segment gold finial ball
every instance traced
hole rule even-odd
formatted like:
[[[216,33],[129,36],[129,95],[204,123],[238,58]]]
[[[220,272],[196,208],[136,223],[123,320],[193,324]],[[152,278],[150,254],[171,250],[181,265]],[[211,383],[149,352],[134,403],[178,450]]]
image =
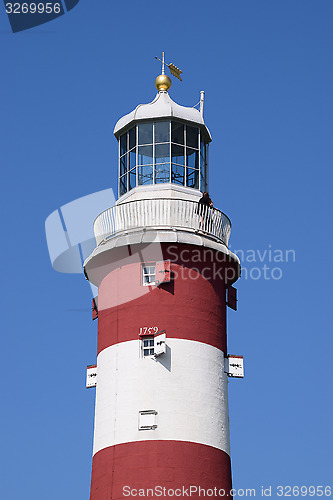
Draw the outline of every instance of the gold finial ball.
[[[166,91],[170,88],[172,83],[170,78],[167,75],[163,74],[165,75],[160,75],[156,78],[155,83],[155,85],[158,91]]]

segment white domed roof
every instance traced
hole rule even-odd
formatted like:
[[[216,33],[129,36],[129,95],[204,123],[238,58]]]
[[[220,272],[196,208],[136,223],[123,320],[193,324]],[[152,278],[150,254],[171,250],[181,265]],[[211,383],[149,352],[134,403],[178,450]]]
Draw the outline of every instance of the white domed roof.
[[[140,104],[130,113],[121,118],[115,125],[114,134],[117,137],[120,131],[128,126],[131,122],[157,118],[176,118],[199,125],[206,130],[210,141],[211,139],[210,133],[204,122],[202,115],[197,109],[181,106],[174,102],[166,91],[160,91],[152,102],[147,104]]]

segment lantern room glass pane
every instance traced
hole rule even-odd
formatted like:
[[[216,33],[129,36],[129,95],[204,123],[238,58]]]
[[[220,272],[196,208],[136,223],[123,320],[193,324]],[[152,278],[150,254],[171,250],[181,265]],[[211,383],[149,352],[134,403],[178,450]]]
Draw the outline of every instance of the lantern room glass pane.
[[[186,126],[186,145],[190,147],[199,148],[198,139],[198,135],[199,131],[198,128],[195,128],[190,126]]]
[[[129,157],[129,170],[130,170],[136,166],[136,148],[128,153]]]
[[[120,178],[120,195],[122,195],[126,193],[127,191],[127,175],[124,175],[124,176]]]
[[[136,185],[136,168],[135,168],[129,172],[129,190],[133,189]]]
[[[173,164],[172,165],[171,178],[171,182],[174,183],[182,185],[184,185],[184,173],[185,167]]]
[[[189,167],[198,169],[199,167],[199,157],[198,159],[199,154],[198,150],[195,150],[187,147],[186,150],[187,162],[187,166]]]
[[[129,129],[129,150],[130,150],[136,146],[136,127]]]
[[[139,185],[152,184],[153,182],[153,166],[149,166],[145,165],[147,166],[139,166],[138,169],[138,183]]]
[[[165,163],[170,161],[170,147],[169,143],[165,144],[159,144],[155,145],[155,163]]]
[[[184,125],[180,123],[176,122],[171,122],[171,142],[173,142],[179,144],[185,144],[184,141]]]
[[[183,146],[172,144],[171,147],[171,152],[172,162],[182,165],[184,165],[184,160],[185,150],[184,146]]]
[[[198,189],[199,187],[199,171],[194,169],[187,168],[186,177],[186,183],[188,187],[190,187]]]
[[[149,146],[139,146],[138,149],[138,164],[140,165],[149,164],[153,164],[153,146],[151,145]]]
[[[165,142],[169,142],[170,140],[170,122],[156,122],[155,125],[155,143]]]
[[[201,192],[202,192],[206,191],[207,187],[205,178],[203,178],[205,177],[201,175],[200,178],[201,185],[200,188]]]
[[[120,156],[121,156],[127,152],[127,133],[126,133],[120,136]]]
[[[200,147],[200,189],[203,193],[207,188],[207,179],[208,169],[207,165],[208,159],[208,144],[205,140],[201,134]]]
[[[155,171],[155,183],[169,183],[170,181],[170,166],[169,162],[164,164],[156,164]]]
[[[120,174],[121,176],[127,172],[127,155],[124,155],[124,156],[120,158]]]
[[[152,144],[153,142],[153,123],[142,123],[138,125],[138,144]]]
[[[204,143],[202,138],[201,137],[200,146],[200,151],[201,155],[205,158],[205,143]]]
[[[200,170],[202,175],[205,176],[206,174],[206,166],[204,158],[203,158],[201,154],[200,157]]]

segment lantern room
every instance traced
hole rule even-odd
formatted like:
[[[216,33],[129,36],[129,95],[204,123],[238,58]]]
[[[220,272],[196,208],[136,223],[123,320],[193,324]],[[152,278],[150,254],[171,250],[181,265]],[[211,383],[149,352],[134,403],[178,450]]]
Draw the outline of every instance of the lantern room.
[[[198,194],[208,190],[208,148],[211,138],[209,131],[203,122],[203,91],[200,104],[201,110],[180,106],[173,101],[166,90],[159,90],[158,94],[150,104],[140,105],[133,111],[119,120],[116,125],[114,133],[119,143],[119,196],[121,197],[135,188],[155,184],[157,189],[163,184],[175,185],[197,190]]]

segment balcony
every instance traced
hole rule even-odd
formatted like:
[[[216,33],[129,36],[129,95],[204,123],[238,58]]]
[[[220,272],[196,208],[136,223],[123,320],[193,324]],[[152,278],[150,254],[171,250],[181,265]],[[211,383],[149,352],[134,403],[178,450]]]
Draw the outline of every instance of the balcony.
[[[176,230],[199,234],[205,236],[228,246],[228,242],[231,230],[231,223],[228,217],[222,212],[215,208],[210,208],[193,201],[167,198],[158,198],[156,199],[145,199],[133,201],[114,206],[101,213],[96,219],[94,223],[94,231],[97,245],[110,239],[115,235],[142,230]]]

